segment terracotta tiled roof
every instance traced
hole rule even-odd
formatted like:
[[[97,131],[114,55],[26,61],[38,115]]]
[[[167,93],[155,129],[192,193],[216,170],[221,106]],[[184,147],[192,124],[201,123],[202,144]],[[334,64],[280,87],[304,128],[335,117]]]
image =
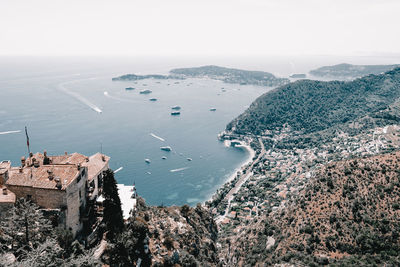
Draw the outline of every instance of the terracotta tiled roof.
[[[56,156],[49,156],[51,163],[43,166],[44,154],[40,153],[37,153],[32,156],[39,164],[38,169],[32,166],[32,159],[28,157],[26,166],[20,172],[20,168],[16,167],[10,168],[9,163],[7,163],[10,170],[9,178],[6,184],[21,186],[28,186],[38,188],[53,189],[57,189],[55,178],[60,178],[62,186],[61,190],[65,190],[68,186],[77,176],[79,172],[77,166],[79,164],[83,167],[88,167],[88,179],[90,180],[97,176],[102,169],[108,164],[110,157],[99,153],[97,153],[89,157],[78,153]],[[50,181],[48,171],[52,171],[54,178]],[[0,161],[0,168],[2,165]]]
[[[10,161],[0,161],[0,174],[2,174],[6,172],[11,166],[11,165]]]
[[[10,172],[9,178],[6,183],[7,185],[26,186],[37,188],[52,189],[57,189],[56,185],[57,183],[55,178],[59,178],[61,182],[62,186],[61,190],[65,190],[71,183],[75,179],[76,179],[79,173],[78,169],[76,165],[42,165],[38,168],[32,167],[28,167],[22,168],[22,172],[19,168],[12,168]],[[49,178],[49,174],[48,171],[52,172],[54,177],[51,181]]]
[[[77,153],[73,153],[71,154],[55,156],[49,156],[47,157],[51,159],[51,164],[81,164],[86,161],[88,157],[87,157],[84,155]],[[37,160],[42,164],[43,164],[44,155],[41,153],[37,153],[32,156]]]
[[[16,199],[16,197],[14,193],[9,190],[4,186],[1,186],[0,184],[0,203],[15,203]],[[7,194],[3,194],[3,189],[6,189]]]
[[[97,153],[89,157],[78,153],[73,153],[71,154],[55,156],[48,156],[51,160],[51,164],[73,164],[77,165],[80,164],[88,167],[88,180],[92,180],[96,176],[97,176],[102,169],[109,163],[110,157],[100,153]],[[43,163],[44,155],[41,153],[37,153],[32,156],[39,162],[41,166]],[[104,161],[103,159],[104,156]]]
[[[98,175],[101,170],[107,165],[110,159],[111,158],[107,156],[99,153],[97,153],[89,157],[89,161],[86,161],[82,163],[82,166],[84,166],[88,167],[88,180],[91,181],[94,177]],[[103,159],[104,156],[104,161]]]
[[[72,153],[72,154],[57,156],[50,156],[51,161],[52,159],[52,164],[81,164],[86,161],[87,157],[81,154],[77,153]]]

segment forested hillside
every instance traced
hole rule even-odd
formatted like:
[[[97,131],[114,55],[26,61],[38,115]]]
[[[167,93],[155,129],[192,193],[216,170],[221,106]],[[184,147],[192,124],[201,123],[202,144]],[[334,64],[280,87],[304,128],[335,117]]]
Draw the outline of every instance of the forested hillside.
[[[334,81],[328,82],[305,80],[299,81],[282,86],[261,96],[242,114],[227,126],[227,130],[240,134],[249,133],[259,135],[263,134],[267,130],[273,130],[287,124],[294,130],[305,134],[319,131],[354,121],[367,116],[380,120],[391,121],[400,121],[400,110],[397,106],[397,101],[400,96],[400,67],[384,74],[378,75],[371,75],[349,82]]]
[[[369,157],[333,162],[323,167],[311,180],[307,186],[286,203],[284,208],[270,214],[261,221],[257,222],[251,227],[259,232],[255,239],[242,242],[254,244],[247,251],[243,251],[243,246],[239,246],[237,253],[253,264],[270,265],[274,263],[290,262],[294,264],[300,263],[314,266],[330,264],[334,266],[370,266],[378,266],[384,262],[388,266],[398,266],[400,262],[399,254],[400,244],[400,210],[399,201],[400,193],[399,166],[400,152]],[[275,245],[267,247],[266,240],[269,235],[276,240]]]
[[[319,67],[321,68],[309,71],[312,76],[328,78],[345,79],[362,77],[371,74],[380,74],[388,71],[400,66],[400,65],[355,65],[343,63],[338,65]]]
[[[190,68],[186,68],[174,69],[170,71],[171,74],[176,75],[182,75],[183,77],[200,78],[206,77],[212,79],[219,80],[223,81],[227,83],[248,84],[263,86],[278,86],[289,82],[289,80],[285,78],[279,78],[268,72],[258,71],[252,71],[222,67],[210,65],[209,66],[205,66]]]

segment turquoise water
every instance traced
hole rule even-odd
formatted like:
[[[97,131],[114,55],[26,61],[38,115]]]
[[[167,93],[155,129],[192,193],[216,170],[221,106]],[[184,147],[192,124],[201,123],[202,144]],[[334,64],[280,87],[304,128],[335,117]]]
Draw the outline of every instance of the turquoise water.
[[[114,170],[123,167],[116,175],[117,182],[130,185],[135,181],[139,194],[145,198],[148,203],[153,205],[192,204],[206,200],[248,156],[248,152],[238,148],[227,148],[217,138],[217,134],[223,130],[228,122],[245,110],[254,99],[269,89],[260,87],[232,85],[210,80],[194,79],[181,81],[171,80],[145,80],[137,82],[112,82],[111,78],[118,74],[131,73],[155,73],[166,72],[170,67],[167,63],[164,66],[133,62],[128,64],[115,62],[106,66],[100,64],[75,62],[39,61],[28,62],[20,59],[1,66],[0,81],[0,132],[19,130],[22,132],[0,135],[0,160],[12,160],[13,164],[18,166],[20,157],[27,154],[24,126],[28,126],[32,152],[47,150],[48,154],[57,154],[77,152],[87,155],[102,151],[111,157],[110,165]],[[181,116],[170,116],[170,106],[178,105],[182,107]],[[161,151],[160,146],[172,146],[172,152]],[[153,91],[148,95],[139,94],[145,88]],[[160,136],[164,142],[150,135],[150,133]],[[136,87],[131,91],[124,90],[128,86]],[[151,102],[148,98],[157,98],[157,102]],[[145,158],[151,159],[151,164],[146,164]],[[96,107],[103,113],[95,112]],[[217,108],[214,113],[209,108]]]
[[[171,68],[200,66],[210,64],[253,70],[264,70],[282,77],[295,73],[305,73],[314,68],[345,62],[355,64],[392,64],[400,62],[398,57],[336,57],[322,56],[252,58],[199,58],[195,59],[173,58],[62,58],[0,57],[0,132],[21,130],[21,133],[0,134],[0,160],[12,160],[14,166],[19,164],[20,157],[27,154],[24,126],[28,126],[32,152],[47,150],[51,154],[79,152],[88,156],[101,150],[112,158],[110,164],[114,170],[123,167],[116,175],[118,182],[130,185],[135,181],[140,195],[153,205],[194,204],[205,200],[248,158],[248,152],[237,148],[227,148],[217,140],[217,134],[222,131],[229,122],[245,110],[248,105],[259,96],[270,89],[260,87],[231,85],[216,81],[196,79],[181,81],[177,84],[172,80],[152,80],[140,81],[136,84],[132,82],[112,82],[110,78],[127,73],[146,74],[166,74]],[[181,115],[174,117],[170,115],[170,107],[175,105],[182,106]],[[173,152],[160,151],[160,146],[172,146]],[[147,89],[154,91],[148,95],[141,95],[138,91]],[[162,137],[165,143],[153,137],[149,133]],[[125,87],[136,87],[134,91],[126,91]],[[150,102],[148,98],[158,98],[157,102]],[[144,158],[151,159],[151,164],[145,163]],[[92,108],[103,110],[101,115]],[[212,113],[209,108],[217,108]],[[222,92],[222,86],[227,92]],[[170,172],[177,169],[182,171]]]

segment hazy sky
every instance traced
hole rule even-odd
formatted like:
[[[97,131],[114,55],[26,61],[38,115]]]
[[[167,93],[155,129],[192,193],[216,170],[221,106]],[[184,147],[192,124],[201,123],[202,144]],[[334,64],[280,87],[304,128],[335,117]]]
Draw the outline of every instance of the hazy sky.
[[[240,56],[253,55],[340,54],[349,55],[363,53],[400,53],[400,0],[197,0],[108,0],[0,0],[0,55],[198,55],[235,55]]]

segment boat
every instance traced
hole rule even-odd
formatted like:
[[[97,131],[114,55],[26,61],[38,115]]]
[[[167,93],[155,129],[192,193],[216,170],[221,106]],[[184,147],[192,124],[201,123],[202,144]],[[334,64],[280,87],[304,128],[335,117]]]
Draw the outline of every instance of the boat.
[[[146,163],[150,164],[151,162],[151,160],[146,158],[145,161]]]
[[[180,115],[180,112],[174,111],[176,112],[171,112],[171,115],[175,116]]]
[[[192,158],[187,158],[188,161],[192,161]]]
[[[216,111],[216,108],[210,108],[210,111]]]
[[[129,87],[125,88],[125,90],[134,90],[136,88],[132,87]]]
[[[172,110],[180,110],[181,108],[181,107],[176,105],[176,106],[171,107]]]
[[[141,89],[140,94],[148,94],[152,93],[152,91],[147,89],[146,90],[142,90]]]
[[[164,156],[163,155],[162,159],[165,160],[168,158]]]
[[[149,101],[153,101],[153,102],[158,100],[156,99],[158,98],[150,98]]]
[[[173,149],[169,146],[164,146],[159,148],[164,151],[165,151],[169,152]]]

